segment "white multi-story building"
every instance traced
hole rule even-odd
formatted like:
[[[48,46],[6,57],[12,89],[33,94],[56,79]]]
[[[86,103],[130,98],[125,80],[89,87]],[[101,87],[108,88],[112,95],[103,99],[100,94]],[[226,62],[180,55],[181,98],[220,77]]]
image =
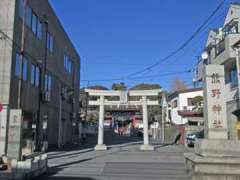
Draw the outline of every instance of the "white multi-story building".
[[[240,4],[235,3],[230,5],[227,15],[224,22],[223,26],[217,29],[210,29],[208,37],[204,50],[205,54],[207,53],[208,55],[207,59],[200,59],[198,64],[196,68],[196,78],[195,76],[196,84],[200,85],[203,79],[203,67],[208,64],[215,64],[224,65],[225,71],[226,95],[227,111],[228,125],[229,139],[240,139],[240,108],[239,97],[238,75],[240,73],[238,69],[239,65],[237,62],[237,58],[239,58],[240,32]]]
[[[199,96],[203,96],[203,93],[202,88],[192,88],[194,89],[189,89],[175,92],[169,95],[168,98],[168,117],[172,124],[179,125],[186,124],[187,122],[187,118],[185,118],[179,115],[179,111],[192,111],[195,106],[193,105],[192,100],[195,97]]]

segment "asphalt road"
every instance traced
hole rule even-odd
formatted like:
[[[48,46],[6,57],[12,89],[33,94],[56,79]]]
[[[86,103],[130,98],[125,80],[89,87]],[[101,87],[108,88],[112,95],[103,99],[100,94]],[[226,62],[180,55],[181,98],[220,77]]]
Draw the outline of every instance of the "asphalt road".
[[[65,150],[54,151],[49,153],[49,169],[47,174],[36,179],[38,180],[42,179],[45,180],[158,180],[188,180],[185,167],[183,153],[187,150],[180,146],[175,145],[165,146],[155,144],[156,151],[150,152],[143,152],[139,150],[139,147],[142,142],[140,138],[136,137],[118,136],[113,133],[109,129],[105,133],[105,143],[109,146],[109,150],[98,152],[92,150],[96,142],[97,137],[88,137],[88,143],[77,148]]]

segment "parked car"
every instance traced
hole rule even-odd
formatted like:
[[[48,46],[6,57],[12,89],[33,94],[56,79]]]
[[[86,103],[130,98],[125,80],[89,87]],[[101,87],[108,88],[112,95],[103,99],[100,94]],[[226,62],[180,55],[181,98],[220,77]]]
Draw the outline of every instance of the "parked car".
[[[186,139],[188,147],[194,147],[194,146],[196,139],[203,139],[204,137],[204,130],[200,130],[202,131],[192,133],[187,135]]]
[[[138,128],[137,131],[137,137],[143,137],[143,128]]]

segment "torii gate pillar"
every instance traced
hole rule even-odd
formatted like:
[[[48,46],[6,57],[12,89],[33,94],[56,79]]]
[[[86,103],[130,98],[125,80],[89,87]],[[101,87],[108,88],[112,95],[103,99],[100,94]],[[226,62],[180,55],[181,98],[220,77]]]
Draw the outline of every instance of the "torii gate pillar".
[[[144,133],[144,143],[140,148],[140,150],[146,151],[150,151],[154,150],[154,147],[149,144],[148,126],[148,115],[147,104],[147,100],[146,96],[142,96],[142,103],[143,113],[143,117]]]
[[[100,96],[99,114],[98,132],[98,143],[95,147],[94,149],[99,151],[100,150],[107,150],[107,147],[104,143],[103,145],[104,133],[104,110],[105,112],[104,107],[104,96]]]

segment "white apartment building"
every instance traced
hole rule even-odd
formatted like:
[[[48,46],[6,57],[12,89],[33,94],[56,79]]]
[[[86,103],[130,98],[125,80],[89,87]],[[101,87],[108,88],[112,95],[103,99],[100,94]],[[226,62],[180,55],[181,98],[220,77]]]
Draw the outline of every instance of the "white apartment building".
[[[240,139],[240,114],[238,82],[238,70],[239,64],[237,64],[237,56],[239,59],[240,29],[240,4],[235,3],[230,5],[229,9],[224,22],[223,26],[217,29],[210,29],[208,37],[204,50],[204,52],[208,54],[208,58],[204,60],[200,58],[198,64],[196,68],[196,75],[195,79],[197,84],[201,86],[201,83],[203,79],[203,67],[208,64],[215,64],[224,65],[225,70],[226,96],[228,125],[229,139]]]
[[[189,89],[175,92],[169,95],[168,98],[168,117],[171,123],[177,125],[187,124],[187,118],[185,118],[179,115],[179,111],[192,111],[195,106],[193,106],[192,101],[193,98],[199,96],[203,96],[203,92],[202,88],[192,88],[194,89]]]

